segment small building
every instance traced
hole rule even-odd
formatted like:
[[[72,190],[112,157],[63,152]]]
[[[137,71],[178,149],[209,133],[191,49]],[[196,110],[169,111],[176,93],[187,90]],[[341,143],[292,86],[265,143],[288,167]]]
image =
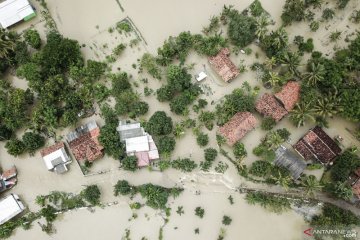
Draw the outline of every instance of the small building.
[[[75,131],[69,133],[66,137],[68,143],[71,151],[77,161],[83,162],[87,161],[92,162],[102,157],[103,157],[103,146],[99,143],[98,138],[100,134],[100,129],[94,120],[86,124],[75,129]]]
[[[279,101],[288,112],[292,110],[297,102],[299,101],[300,97],[300,91],[301,87],[299,83],[294,81],[289,81],[283,86],[281,91],[275,94],[276,99]]]
[[[285,147],[281,145],[275,152],[276,156],[275,161],[274,160],[275,165],[283,167],[289,170],[293,179],[295,180],[299,178],[305,169],[307,165],[306,162],[299,157],[294,153]]]
[[[231,60],[229,57],[230,53],[229,49],[228,48],[224,48],[220,50],[220,52],[215,56],[209,57],[209,62],[214,69],[217,73],[225,82],[229,82],[235,78],[240,74],[239,70]]]
[[[195,76],[197,81],[200,82],[204,80],[205,78],[206,80],[207,74],[206,73],[202,71],[203,72],[201,72],[197,75]]]
[[[225,124],[221,127],[219,128],[219,132],[221,136],[222,136],[226,139],[228,144],[231,146],[241,139],[250,131],[255,128],[257,121],[253,115],[249,112],[238,112]]]
[[[13,167],[5,171],[1,174],[0,175],[0,193],[10,189],[16,185],[17,181],[17,170],[15,166],[13,166]]]
[[[336,157],[341,153],[341,149],[331,137],[321,128],[321,127],[317,126],[309,130],[307,134],[303,137],[293,146],[296,151],[306,160],[316,159],[324,164],[331,164]]]
[[[4,224],[5,223],[25,210],[25,207],[21,201],[18,195],[14,194],[10,194],[0,200],[0,225]]]
[[[68,155],[66,151],[65,146],[63,142],[59,142],[51,146],[41,150],[41,155],[44,161],[46,166],[49,171],[53,171],[59,174],[63,173],[69,170],[68,169],[66,165],[67,165],[71,163],[71,159]]]
[[[142,167],[150,165],[152,161],[159,159],[159,155],[158,150],[152,136],[145,132],[145,130],[141,127],[140,123],[128,123],[120,121],[117,130],[120,136],[120,141],[125,142],[126,148],[126,152],[128,156],[136,156],[138,160],[138,167]]]
[[[261,97],[261,98],[256,101],[255,107],[258,112],[264,116],[273,118],[276,122],[280,121],[284,116],[288,114],[288,112],[276,99],[273,95],[266,93]]]
[[[36,15],[35,11],[34,10],[30,4],[28,0],[6,0],[0,3],[0,24],[2,28],[7,28],[19,22],[23,21],[27,21],[35,17]]]

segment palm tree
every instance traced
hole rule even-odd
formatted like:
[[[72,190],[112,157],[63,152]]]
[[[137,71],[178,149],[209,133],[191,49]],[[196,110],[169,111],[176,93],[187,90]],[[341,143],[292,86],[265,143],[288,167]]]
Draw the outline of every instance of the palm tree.
[[[292,181],[290,176],[286,175],[282,175],[280,171],[277,171],[279,172],[275,175],[277,176],[273,176],[271,177],[275,182],[276,184],[281,186],[287,191],[289,188],[290,182]]]
[[[288,35],[286,31],[283,27],[282,27],[277,30],[278,31],[273,32],[274,37],[273,38],[274,46],[275,44],[277,48],[280,49],[284,46],[287,45],[288,41]]]
[[[318,63],[319,64],[316,64],[312,62],[310,66],[310,71],[304,74],[302,78],[306,83],[309,86],[315,86],[316,84],[324,79],[325,71],[325,70],[324,66]]]
[[[3,29],[0,29],[0,58],[2,58],[6,59],[10,53],[14,50],[17,42],[18,36],[12,33],[7,32]]]
[[[265,67],[269,70],[271,70],[276,66],[277,60],[273,55],[271,58],[267,58],[264,63]]]
[[[332,117],[342,110],[342,108],[340,105],[340,99],[338,96],[338,92],[336,88],[326,96],[318,99],[313,109],[316,114],[323,118]]]
[[[278,74],[279,73],[273,72],[269,72],[269,78],[267,82],[268,83],[273,87],[274,86],[275,86],[280,83],[282,79],[281,78]]]
[[[256,31],[255,33],[258,38],[261,39],[266,35],[268,31],[267,27],[269,24],[268,19],[265,15],[261,15],[260,17],[256,19]]]
[[[322,187],[324,186],[320,184],[320,182],[314,177],[316,176],[310,175],[303,179],[302,180],[301,185],[305,188],[305,192],[307,196],[313,196],[314,194],[314,192],[321,190]]]
[[[265,142],[269,149],[277,149],[284,141],[284,139],[280,136],[278,132],[271,131],[266,137],[266,138]]]
[[[306,104],[302,102],[301,104],[297,103],[295,107],[290,113],[290,120],[298,127],[303,126],[307,120],[310,120],[315,121],[315,119],[311,111],[310,106],[309,104]]]
[[[281,60],[282,64],[286,66],[291,74],[294,76],[299,76],[300,73],[299,72],[297,68],[300,66],[300,57],[297,53],[287,52],[283,55],[283,56]]]

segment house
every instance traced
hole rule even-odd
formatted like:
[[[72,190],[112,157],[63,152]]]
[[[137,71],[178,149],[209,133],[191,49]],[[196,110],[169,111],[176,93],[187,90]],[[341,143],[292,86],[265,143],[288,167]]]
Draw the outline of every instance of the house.
[[[0,24],[2,28],[7,28],[19,22],[23,21],[27,21],[35,17],[36,15],[33,8],[32,7],[28,1],[29,0],[6,0],[0,3]]]
[[[66,172],[69,169],[65,166],[70,163],[71,163],[71,160],[66,151],[65,146],[63,142],[59,142],[51,146],[41,150],[41,155],[44,161],[46,166],[49,171],[53,171],[59,174]]]
[[[360,168],[358,168],[350,177],[350,183],[352,187],[353,193],[359,200],[360,198]]]
[[[274,163],[275,165],[283,167],[289,170],[293,179],[295,180],[298,179],[305,169],[307,165],[306,162],[299,157],[294,153],[285,147],[281,145],[275,152],[276,157]]]
[[[249,112],[238,112],[225,124],[221,127],[219,128],[219,132],[221,136],[222,136],[226,139],[228,144],[231,146],[244,137],[250,130],[254,129],[257,122],[257,121],[253,115]]]
[[[209,62],[214,69],[217,73],[225,82],[229,82],[235,78],[240,74],[239,70],[231,60],[229,57],[230,53],[229,49],[228,48],[224,48],[220,50],[220,52],[215,56],[209,57]]]
[[[201,72],[197,75],[195,77],[198,82],[200,82],[204,80],[205,78],[206,80],[207,74],[206,73],[202,71],[203,72]]]
[[[150,165],[152,161],[159,159],[159,155],[158,150],[152,136],[145,132],[145,130],[141,127],[140,123],[128,123],[120,121],[117,130],[120,136],[120,141],[125,142],[126,148],[126,152],[128,156],[136,156],[138,160],[138,167],[141,167]]]
[[[288,81],[282,88],[282,90],[274,95],[277,100],[282,104],[286,111],[290,111],[294,108],[295,104],[299,101],[300,97],[300,90],[301,88],[299,83],[294,81]]]
[[[21,201],[18,195],[15,194],[11,194],[5,197],[0,200],[0,210],[1,208],[0,215],[0,225],[1,225],[8,221],[19,214],[25,210],[25,207]]]
[[[261,98],[256,101],[255,108],[259,113],[267,117],[269,117],[273,118],[277,122],[281,120],[284,116],[288,114],[288,112],[276,99],[273,95],[266,93],[261,97]]]
[[[309,130],[307,134],[298,141],[293,147],[305,160],[309,160],[314,158],[318,160],[324,164],[331,164],[334,159],[341,153],[341,149],[332,138],[327,135],[322,128],[317,126]]]
[[[4,171],[1,175],[0,173],[0,193],[10,189],[16,185],[17,181],[17,170],[15,166],[14,166],[8,170]]]
[[[88,161],[92,162],[102,157],[103,157],[103,146],[99,143],[98,138],[100,134],[100,129],[94,120],[80,127],[75,129],[75,131],[69,133],[66,137],[68,143],[71,151],[77,161],[81,161],[83,162]]]

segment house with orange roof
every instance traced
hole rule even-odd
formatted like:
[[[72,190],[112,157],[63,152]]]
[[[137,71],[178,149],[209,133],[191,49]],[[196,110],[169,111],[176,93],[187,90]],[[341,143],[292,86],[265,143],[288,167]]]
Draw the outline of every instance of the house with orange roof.
[[[282,87],[281,91],[280,91],[274,95],[277,100],[282,104],[286,111],[291,111],[299,100],[300,98],[300,88],[301,88],[299,83],[295,81],[289,81]]]
[[[230,53],[229,49],[227,48],[222,48],[217,55],[209,57],[209,62],[218,75],[226,82],[229,82],[235,78],[240,74],[239,70],[231,60],[229,57]]]
[[[255,109],[261,114],[267,117],[271,117],[272,118],[277,122],[281,120],[284,116],[288,114],[288,112],[276,99],[273,95],[266,93],[261,97],[261,98],[256,101],[255,105]]]
[[[250,131],[255,128],[257,121],[251,112],[238,112],[225,124],[219,128],[219,134],[224,137],[227,141],[227,144],[231,146],[235,144],[236,142],[240,140]]]

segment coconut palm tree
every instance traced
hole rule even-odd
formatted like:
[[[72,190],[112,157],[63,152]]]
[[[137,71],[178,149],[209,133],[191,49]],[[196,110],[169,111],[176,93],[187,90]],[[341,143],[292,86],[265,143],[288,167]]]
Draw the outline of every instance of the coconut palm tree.
[[[329,92],[327,96],[318,99],[313,109],[315,113],[319,116],[324,118],[331,117],[332,117],[344,109],[340,106],[340,98],[339,98],[337,89],[335,88],[333,91]]]
[[[3,29],[0,29],[0,58],[2,58],[6,59],[10,53],[14,50],[18,39],[17,35],[8,32]]]
[[[300,65],[300,60],[301,62],[300,56],[296,53],[290,52],[286,52],[283,56],[281,60],[281,63],[285,66],[286,66],[288,70],[292,75],[293,76],[299,76],[300,74],[298,68]]]
[[[305,73],[302,78],[306,83],[309,86],[315,86],[316,84],[324,79],[325,71],[325,70],[324,66],[318,63],[316,64],[312,62],[310,65],[310,71]]]
[[[267,58],[264,63],[265,67],[269,70],[271,70],[276,66],[277,62],[277,61],[276,57],[272,56],[271,58]]]
[[[273,42],[275,46],[279,49],[280,49],[284,46],[287,45],[288,41],[288,35],[286,31],[283,27],[282,27],[277,30],[278,31],[273,32]]]
[[[261,15],[260,17],[256,19],[256,31],[255,33],[258,38],[259,39],[263,39],[263,37],[267,34],[268,30],[267,27],[269,24],[268,18],[264,15]]]
[[[280,171],[278,171],[276,175],[271,177],[271,179],[275,181],[276,184],[281,186],[282,187],[287,191],[289,188],[289,186],[292,180],[290,176],[286,175],[282,175]]]
[[[307,120],[310,120],[315,121],[315,119],[313,115],[309,104],[306,104],[302,102],[303,103],[297,103],[295,107],[290,113],[290,120],[298,127],[303,126]]]
[[[278,132],[272,131],[266,137],[266,138],[265,142],[269,149],[277,149],[284,141],[284,140],[280,135]]]
[[[269,72],[269,77],[267,83],[271,85],[273,87],[279,84],[280,83],[282,79],[281,78],[278,74],[279,73],[273,72]]]
[[[320,182],[314,177],[316,176],[311,175],[302,179],[301,185],[304,187],[306,195],[309,196],[313,196],[315,192],[321,190],[322,187],[324,186],[320,184]]]

